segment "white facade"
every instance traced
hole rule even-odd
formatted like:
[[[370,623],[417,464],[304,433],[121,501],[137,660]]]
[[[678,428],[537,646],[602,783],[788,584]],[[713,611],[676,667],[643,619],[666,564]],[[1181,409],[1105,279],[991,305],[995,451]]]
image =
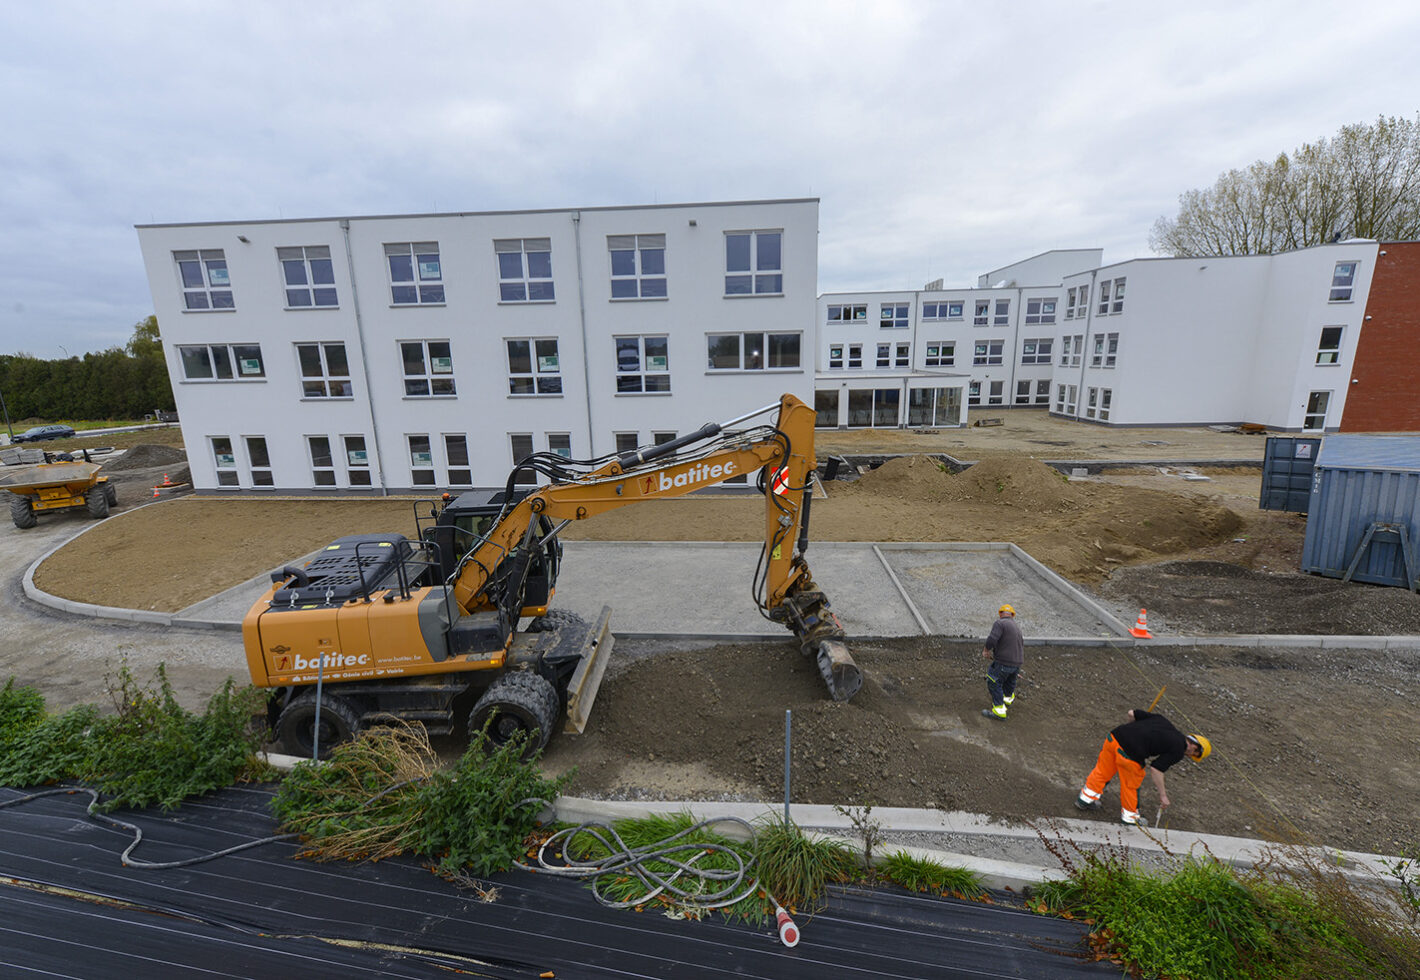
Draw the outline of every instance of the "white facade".
[[[515,460],[532,451],[555,451],[580,460],[663,439],[774,403],[785,392],[812,399],[818,222],[817,199],[737,203],[138,226],[138,232],[197,490],[365,490],[377,492],[502,486]]]
[[[824,294],[819,300],[816,400],[820,425],[872,426],[966,425],[968,411],[1046,405],[1058,416],[1114,425],[1182,425],[1254,423],[1285,431],[1334,431],[1341,418],[1378,249],[1375,241],[1348,241],[1270,256],[1145,259],[1083,269],[1050,284],[1049,277],[1102,254],[1097,248],[1048,252],[985,274],[973,288]],[[927,389],[963,387],[960,415],[926,413]],[[935,403],[954,404],[948,394]]]

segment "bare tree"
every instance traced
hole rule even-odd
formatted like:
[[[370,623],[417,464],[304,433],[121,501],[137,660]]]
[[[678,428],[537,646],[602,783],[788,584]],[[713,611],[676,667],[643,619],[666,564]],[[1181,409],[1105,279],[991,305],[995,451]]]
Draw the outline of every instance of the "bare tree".
[[[1346,237],[1403,240],[1420,238],[1420,115],[1414,120],[1381,116],[1376,123],[1345,125],[1334,138],[1300,146],[1293,153],[1222,174],[1211,188],[1190,190],[1180,196],[1177,216],[1158,218],[1152,229],[1149,242],[1154,251],[1176,256],[1264,254],[1313,245]]]

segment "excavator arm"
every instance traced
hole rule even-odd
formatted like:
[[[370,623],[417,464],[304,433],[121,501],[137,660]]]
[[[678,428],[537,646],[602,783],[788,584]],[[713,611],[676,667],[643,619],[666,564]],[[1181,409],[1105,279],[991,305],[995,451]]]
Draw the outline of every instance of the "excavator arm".
[[[552,520],[555,534],[569,522],[588,519],[631,504],[678,497],[738,475],[759,474],[765,499],[764,546],[755,574],[754,595],[762,615],[791,629],[799,640],[802,652],[815,660],[834,700],[848,700],[861,686],[861,674],[848,651],[841,626],[831,612],[829,600],[815,584],[804,554],[807,547],[812,474],[816,467],[813,448],[814,410],[788,393],[776,404],[724,423],[712,423],[672,441],[597,460],[574,462],[555,456],[530,457],[518,465],[541,473],[553,481],[507,507],[490,529],[461,557],[452,581],[452,598],[465,613],[496,606],[515,623],[521,602],[521,582],[531,558],[531,548],[543,546],[534,533],[542,516]],[[778,409],[774,422],[741,428],[735,426]],[[508,479],[511,489],[517,470]]]

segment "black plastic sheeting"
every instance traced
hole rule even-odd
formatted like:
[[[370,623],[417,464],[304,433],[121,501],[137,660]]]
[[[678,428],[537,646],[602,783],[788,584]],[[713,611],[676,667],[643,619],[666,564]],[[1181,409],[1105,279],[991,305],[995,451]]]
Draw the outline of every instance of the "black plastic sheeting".
[[[770,925],[758,928],[716,917],[698,922],[603,908],[580,882],[514,870],[491,879],[498,894],[489,902],[405,859],[363,864],[297,862],[292,842],[272,843],[180,869],[148,871],[122,867],[118,859],[132,835],[86,817],[87,795],[50,797],[0,810],[0,976],[427,977],[431,976],[601,978],[807,978],[1055,978],[1118,977],[1120,968],[1081,959],[1085,929],[1077,923],[1033,915],[1018,907],[953,901],[887,889],[835,888],[825,911],[796,917],[803,938],[796,948],[783,947]],[[174,810],[114,814],[143,828],[144,842],[133,857],[154,862],[182,860],[275,834],[268,788],[237,786]],[[0,803],[25,794],[0,788]]]

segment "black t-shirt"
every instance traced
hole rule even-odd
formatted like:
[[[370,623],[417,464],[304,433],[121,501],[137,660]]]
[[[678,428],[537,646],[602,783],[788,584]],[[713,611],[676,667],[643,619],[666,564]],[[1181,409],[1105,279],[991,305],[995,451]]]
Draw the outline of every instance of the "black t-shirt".
[[[1115,728],[1111,733],[1127,756],[1136,761],[1163,772],[1186,755],[1187,741],[1184,735],[1162,715],[1151,713],[1142,709],[1134,709],[1135,720]]]

